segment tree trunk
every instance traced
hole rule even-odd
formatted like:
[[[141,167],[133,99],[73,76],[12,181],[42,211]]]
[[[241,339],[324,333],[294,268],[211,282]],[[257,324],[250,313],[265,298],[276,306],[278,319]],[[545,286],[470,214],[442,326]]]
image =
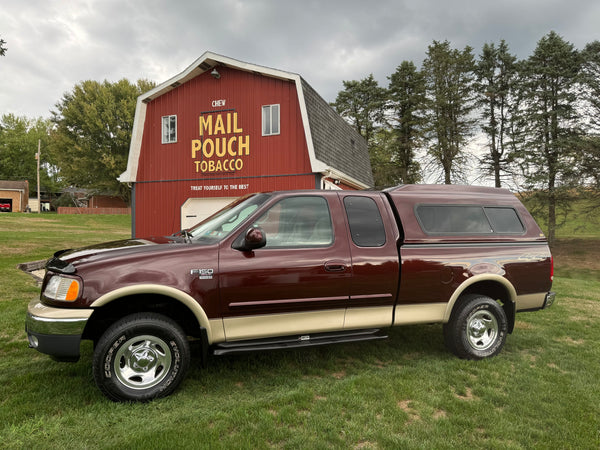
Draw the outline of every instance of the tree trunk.
[[[556,171],[553,164],[551,162],[548,175],[548,188],[549,186],[548,195],[548,234],[547,238],[550,244],[553,244],[555,240],[556,226],[556,191],[555,187],[556,177]]]

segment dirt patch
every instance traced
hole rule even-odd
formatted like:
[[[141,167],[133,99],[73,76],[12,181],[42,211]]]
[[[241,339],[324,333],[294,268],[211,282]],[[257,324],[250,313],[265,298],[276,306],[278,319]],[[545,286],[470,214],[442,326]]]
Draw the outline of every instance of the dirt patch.
[[[472,392],[472,388],[466,387],[464,395],[458,394],[455,390],[454,393],[455,397],[461,400],[468,401],[472,401],[476,399]]]
[[[600,270],[600,239],[558,239],[552,246],[551,250],[554,257],[555,268],[558,269],[564,268],[594,270]]]
[[[373,442],[367,441],[359,441],[354,447],[354,449],[376,448],[378,448],[377,444]]]
[[[515,322],[515,329],[533,329],[534,327],[535,326],[531,324],[523,321],[517,320]]]
[[[571,336],[567,336],[565,337],[560,339],[556,339],[557,341],[566,343],[570,345],[574,345],[577,346],[585,344],[586,341],[582,339],[578,339],[576,340],[570,337]]]
[[[520,352],[524,360],[528,361],[533,364],[534,363],[537,361],[537,355],[535,355],[531,354],[528,350],[525,350]],[[533,366],[534,365],[530,366],[533,367]]]
[[[598,308],[598,302],[587,300],[579,299],[575,302],[571,302],[569,305],[572,309],[578,312],[583,314],[587,319],[600,317],[600,308]]]
[[[398,403],[398,407],[408,415],[408,423],[412,423],[421,420],[421,418],[416,410],[411,407],[413,401],[409,400],[404,400],[399,402]]]
[[[567,372],[559,368],[556,364],[552,363],[550,363],[546,365],[548,366],[546,367],[550,367],[549,368],[557,371],[564,375],[565,375],[569,372]]]
[[[447,415],[446,411],[442,410],[435,410],[433,414],[433,419],[437,420],[442,419],[447,417]]]
[[[37,248],[37,244],[33,243],[24,242],[20,241],[22,242],[7,243],[3,245],[2,252],[3,256],[10,256],[19,255],[25,253],[31,253]]]

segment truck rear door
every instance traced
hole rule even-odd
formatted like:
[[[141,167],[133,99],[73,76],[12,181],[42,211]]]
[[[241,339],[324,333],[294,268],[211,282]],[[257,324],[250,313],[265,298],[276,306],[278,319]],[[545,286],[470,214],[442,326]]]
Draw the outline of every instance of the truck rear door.
[[[347,219],[347,229],[352,267],[352,276],[350,290],[350,298],[345,317],[344,329],[354,329],[387,326],[392,326],[393,314],[399,285],[400,267],[398,248],[399,231],[386,199],[379,193],[351,191],[339,193],[344,209],[344,214]]]

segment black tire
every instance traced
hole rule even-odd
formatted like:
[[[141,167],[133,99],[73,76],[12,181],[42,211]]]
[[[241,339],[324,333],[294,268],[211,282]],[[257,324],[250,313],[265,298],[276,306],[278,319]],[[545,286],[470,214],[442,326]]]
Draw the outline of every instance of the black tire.
[[[96,384],[105,396],[114,401],[138,401],[143,402],[166,396],[172,393],[184,378],[190,361],[189,343],[183,330],[177,323],[165,316],[153,313],[139,313],[124,317],[109,327],[99,340],[94,350],[93,363],[93,373]]]
[[[450,351],[459,357],[465,359],[481,359],[497,355],[502,349],[506,340],[508,329],[506,314],[500,304],[487,296],[477,295],[466,295],[460,298],[451,315],[449,322],[443,326],[445,344]]]

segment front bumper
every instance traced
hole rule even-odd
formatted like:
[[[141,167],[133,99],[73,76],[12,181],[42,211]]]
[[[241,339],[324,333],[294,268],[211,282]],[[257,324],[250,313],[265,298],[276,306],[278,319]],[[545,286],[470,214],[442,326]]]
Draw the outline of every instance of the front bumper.
[[[83,332],[88,320],[93,313],[93,309],[73,309],[49,307],[36,300],[29,303],[25,325],[30,348],[34,348],[40,352],[49,355],[54,359],[61,361],[78,361],[80,354],[80,343]]]

